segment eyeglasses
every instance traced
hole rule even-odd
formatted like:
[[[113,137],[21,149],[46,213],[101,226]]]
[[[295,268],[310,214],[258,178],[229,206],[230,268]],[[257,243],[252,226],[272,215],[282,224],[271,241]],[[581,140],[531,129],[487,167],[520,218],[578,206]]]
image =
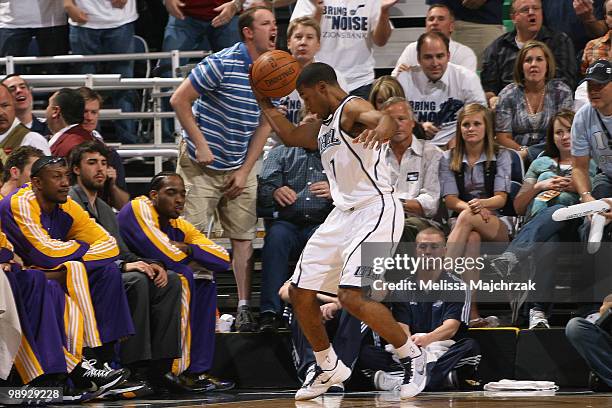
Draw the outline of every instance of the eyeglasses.
[[[542,7],[540,6],[526,6],[521,8],[517,11],[519,14],[528,15],[531,9],[534,13],[542,10]]]
[[[30,178],[35,176],[45,167],[49,165],[62,164],[63,166],[67,166],[66,158],[57,156],[56,157],[52,157],[47,160],[43,163],[38,166],[33,166],[30,174]]]

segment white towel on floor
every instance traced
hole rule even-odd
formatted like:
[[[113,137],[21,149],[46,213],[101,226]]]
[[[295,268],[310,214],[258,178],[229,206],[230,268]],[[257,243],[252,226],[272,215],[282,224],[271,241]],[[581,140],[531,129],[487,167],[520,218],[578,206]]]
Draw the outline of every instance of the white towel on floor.
[[[3,271],[0,271],[0,378],[6,380],[11,370],[14,360],[19,348],[21,340],[21,329],[19,319],[12,292],[9,282]]]
[[[504,379],[497,382],[490,382],[484,386],[484,391],[548,391],[550,390],[555,391],[559,388],[553,381],[540,381],[518,380],[512,380]]]

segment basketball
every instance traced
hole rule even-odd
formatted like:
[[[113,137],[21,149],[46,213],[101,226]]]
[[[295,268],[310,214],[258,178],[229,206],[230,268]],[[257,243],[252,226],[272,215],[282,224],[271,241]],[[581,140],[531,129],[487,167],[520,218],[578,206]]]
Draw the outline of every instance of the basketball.
[[[280,50],[273,50],[262,54],[255,62],[252,67],[251,76],[254,87],[263,95],[273,98],[278,98],[283,97],[291,93],[296,88],[296,81],[300,71],[299,63],[287,52]]]

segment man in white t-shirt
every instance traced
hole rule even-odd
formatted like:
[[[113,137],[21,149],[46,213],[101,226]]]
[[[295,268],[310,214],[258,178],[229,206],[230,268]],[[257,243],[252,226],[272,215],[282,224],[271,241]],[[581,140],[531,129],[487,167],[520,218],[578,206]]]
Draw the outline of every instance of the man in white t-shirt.
[[[321,29],[321,48],[316,57],[317,61],[326,63],[331,66],[345,78],[348,86],[346,92],[367,99],[374,79],[374,69],[375,63],[373,52],[373,45],[381,47],[385,45],[389,39],[393,27],[389,19],[389,9],[399,0],[328,0],[324,1],[298,0],[290,20],[305,16],[311,16],[320,21]]]
[[[100,54],[135,53],[134,34],[134,23],[138,18],[136,6],[136,0],[65,0],[65,10],[69,17],[70,31],[70,46],[73,53],[85,55]],[[115,128],[120,141],[124,143],[136,143],[136,121],[115,121]],[[108,73],[121,74],[122,78],[133,78],[134,65],[133,61],[115,61],[108,63]],[[129,93],[124,91],[113,94],[113,106],[125,112],[134,112],[134,105]],[[96,63],[80,63],[80,73],[96,73]]]
[[[15,114],[15,103],[12,95],[10,91],[4,84],[0,84],[0,159],[3,163],[10,153],[19,146],[28,145],[35,147],[43,151],[45,155],[50,155],[50,149],[47,140],[39,134],[32,131],[20,123]]]
[[[477,68],[477,58],[473,50],[466,46],[452,39],[451,35],[454,30],[454,16],[451,10],[446,5],[434,4],[429,9],[426,16],[425,25],[426,32],[436,31],[442,33],[450,40],[449,44],[450,54],[450,62],[454,64],[463,66],[475,72]],[[399,58],[392,73],[393,76],[397,76],[399,72],[407,70],[411,66],[417,65],[418,61],[415,41],[406,47]]]
[[[15,1],[0,1],[0,56],[26,56],[32,37],[35,37],[40,56],[50,56],[67,54],[69,49],[68,42],[68,31],[67,20],[61,0],[17,0]],[[58,74],[63,64],[48,64],[45,72]],[[16,67],[22,68],[24,65]]]
[[[474,103],[486,104],[485,94],[476,73],[466,68],[449,62],[449,38],[438,32],[429,32],[421,35],[417,41],[418,65],[400,73],[396,78],[401,85],[410,104],[416,120],[422,124],[427,137],[436,145],[443,146],[454,139],[457,113],[465,104]]]

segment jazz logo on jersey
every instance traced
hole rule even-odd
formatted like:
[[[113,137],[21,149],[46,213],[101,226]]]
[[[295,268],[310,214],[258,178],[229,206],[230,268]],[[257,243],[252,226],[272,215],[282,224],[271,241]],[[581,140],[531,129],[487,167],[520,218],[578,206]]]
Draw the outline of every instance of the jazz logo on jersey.
[[[340,144],[340,140],[335,136],[335,129],[331,129],[322,135],[319,135],[318,139],[319,151],[322,154],[328,147]]]

